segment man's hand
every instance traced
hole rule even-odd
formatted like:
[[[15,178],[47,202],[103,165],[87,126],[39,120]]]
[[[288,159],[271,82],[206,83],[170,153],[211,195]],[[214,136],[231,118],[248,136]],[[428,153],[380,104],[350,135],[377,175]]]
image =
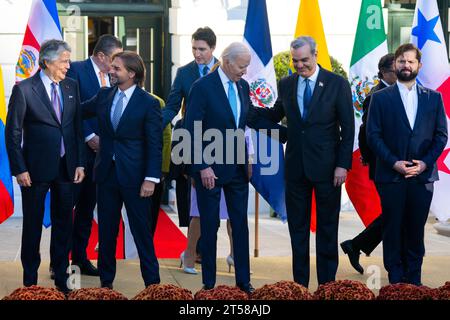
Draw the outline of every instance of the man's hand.
[[[417,170],[416,166],[411,166],[412,163],[408,161],[405,161],[401,160],[399,161],[398,161],[394,164],[393,169],[406,177],[404,178],[409,178],[415,176],[417,171]]]
[[[201,170],[200,171],[201,178],[203,186],[207,189],[210,190],[214,188],[215,186],[215,179],[217,179],[212,168],[208,167],[208,168]]]
[[[22,187],[31,187],[31,179],[29,174],[27,171],[20,174],[16,175],[17,183]]]
[[[149,197],[150,197],[153,195],[155,188],[155,184],[154,182],[145,180],[141,185],[140,196],[144,198]]]
[[[90,139],[87,143],[90,148],[95,152],[98,152],[100,146],[100,142],[99,137],[100,136],[96,135]]]
[[[404,176],[406,177],[404,178],[408,178],[420,175],[423,171],[425,171],[427,167],[425,163],[423,161],[419,160],[412,160],[412,163],[415,165],[407,169],[410,169],[408,174]]]
[[[77,167],[75,172],[74,181],[75,184],[78,184],[82,182],[85,176],[84,169],[83,167]]]
[[[334,174],[334,185],[335,187],[339,187],[345,182],[347,175],[347,169],[339,167],[336,167]]]

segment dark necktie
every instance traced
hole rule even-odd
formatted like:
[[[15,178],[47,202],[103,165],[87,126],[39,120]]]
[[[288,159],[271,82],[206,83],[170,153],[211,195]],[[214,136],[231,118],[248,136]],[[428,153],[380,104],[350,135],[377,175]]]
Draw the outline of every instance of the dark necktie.
[[[202,76],[203,76],[207,75],[209,71],[209,67],[206,65],[205,65],[202,71]]]
[[[310,80],[307,78],[303,81],[305,81],[305,87],[303,97],[303,113],[302,118],[305,119],[306,119],[307,116],[309,111],[309,105],[311,100],[312,94],[311,89],[309,84]]]
[[[52,81],[51,86],[51,103],[56,115],[59,122],[61,125],[62,113],[61,102],[59,97],[58,90],[58,84]],[[63,136],[61,136],[60,156],[63,157],[65,153],[65,150]]]

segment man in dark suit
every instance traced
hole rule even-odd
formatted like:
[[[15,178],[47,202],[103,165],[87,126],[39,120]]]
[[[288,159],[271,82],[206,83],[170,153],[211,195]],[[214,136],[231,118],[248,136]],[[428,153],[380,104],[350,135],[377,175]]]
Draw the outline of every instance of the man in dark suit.
[[[100,149],[97,153],[94,168],[94,180],[97,184],[99,235],[99,256],[98,265],[102,287],[112,288],[116,270],[115,251],[122,206],[125,205],[130,226],[140,259],[141,272],[146,286],[160,282],[158,262],[154,250],[152,234],[151,205],[155,184],[160,182],[162,159],[162,129],[161,112],[159,102],[141,88],[145,77],[145,66],[140,56],[130,51],[123,51],[113,56],[111,78],[114,87],[101,89],[95,97],[83,104],[83,113],[85,117],[96,116],[99,124]]]
[[[424,244],[424,230],[433,194],[433,182],[439,179],[436,162],[447,142],[447,122],[441,95],[416,83],[416,78],[421,66],[421,52],[412,44],[403,44],[395,51],[395,66],[398,79],[396,84],[373,94],[370,105],[367,126],[367,140],[370,148],[376,156],[376,165],[375,180],[381,200],[382,210],[383,253],[384,266],[387,270],[390,284],[405,282],[421,286],[421,268],[425,251]]]
[[[341,194],[341,188],[351,167],[354,132],[354,122],[350,87],[345,79],[318,66],[316,44],[313,38],[305,36],[295,39],[291,44],[291,52],[293,65],[297,72],[279,81],[279,95],[273,109],[258,109],[258,112],[278,123],[286,115],[288,125],[287,130],[287,144],[285,161],[286,179],[286,206],[293,253],[293,272],[295,281],[307,287],[309,283],[309,240],[312,194],[314,189],[317,208],[317,227],[316,238],[317,272],[319,285],[335,279],[338,263],[338,245],[337,236]]]
[[[249,240],[247,216],[248,190],[247,161],[244,131],[251,108],[249,97],[249,84],[241,78],[245,74],[251,58],[249,49],[243,44],[235,42],[229,45],[222,53],[220,67],[194,83],[189,95],[186,108],[185,126],[191,134],[193,151],[192,156],[192,164],[189,172],[195,181],[197,196],[197,201],[200,215],[202,266],[202,276],[204,289],[211,289],[215,286],[216,274],[217,231],[219,223],[219,213],[221,189],[224,193],[229,217],[231,224],[235,267],[236,285],[247,293],[254,290],[250,282],[249,255]],[[202,138],[206,132],[220,133],[223,143],[219,143],[213,153]],[[227,131],[236,133],[235,137],[227,138]],[[195,136],[199,131],[202,136]]]
[[[166,106],[162,112],[163,118],[163,128],[173,120],[178,114],[181,108],[182,112],[181,116],[184,117],[186,100],[192,85],[195,81],[209,73],[209,72],[218,61],[213,55],[216,45],[216,36],[213,30],[208,27],[203,27],[196,30],[192,35],[191,43],[194,60],[178,69],[168,97]],[[198,239],[199,235],[199,226],[198,219],[190,219],[190,198],[191,184],[190,179],[186,174],[185,165],[175,165],[172,161],[170,169],[169,179],[176,180],[176,187],[177,209],[180,223],[180,226],[189,226],[190,238]],[[195,262],[195,257],[186,256],[185,262],[188,267],[193,267]],[[182,117],[175,125],[175,129],[184,127],[184,121]],[[173,142],[172,148],[177,145]]]
[[[42,44],[39,55],[39,65],[41,70],[32,77],[15,85],[9,103],[6,127],[6,142],[12,174],[16,176],[22,192],[23,224],[21,254],[22,264],[24,269],[23,284],[29,286],[37,284],[40,261],[40,243],[46,193],[51,190],[51,213],[53,246],[50,251],[55,273],[55,285],[64,293],[68,293],[67,280],[68,276],[66,272],[69,262],[70,241],[72,225],[73,191],[73,183],[81,183],[84,177],[84,162],[81,114],[77,83],[66,76],[69,65],[71,49],[66,42],[59,40],[50,40]]]
[[[379,82],[370,92],[363,103],[363,111],[362,122],[358,137],[359,143],[359,147],[363,164],[369,166],[369,178],[374,181],[376,157],[367,145],[366,132],[367,119],[371,97],[373,93],[383,89],[395,83],[397,79],[394,66],[394,54],[390,53],[383,56],[379,61],[378,65],[379,73],[378,71]],[[359,261],[360,251],[364,252],[368,257],[382,240],[381,219],[381,214],[358,235],[352,239],[342,242],[341,247],[348,256],[351,264],[359,273],[363,274],[364,270]]]
[[[94,276],[98,276],[98,269],[87,259],[86,249],[88,244],[92,226],[93,212],[96,205],[96,186],[93,180],[93,167],[96,153],[99,148],[98,123],[96,118],[92,118],[83,121],[86,160],[85,177],[83,183],[76,187],[74,196],[75,204],[75,210],[72,243],[72,265],[78,265],[82,274]],[[109,73],[112,61],[111,57],[116,53],[122,51],[122,44],[117,38],[112,35],[102,35],[98,40],[93,50],[93,54],[86,60],[72,63],[67,75],[78,82],[81,103],[95,96],[101,87],[110,87]]]

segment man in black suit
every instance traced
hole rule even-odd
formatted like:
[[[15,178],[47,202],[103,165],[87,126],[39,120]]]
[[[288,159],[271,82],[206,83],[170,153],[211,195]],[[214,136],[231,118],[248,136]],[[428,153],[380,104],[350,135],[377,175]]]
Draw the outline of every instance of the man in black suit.
[[[185,124],[191,135],[192,161],[189,172],[195,182],[197,195],[197,201],[200,214],[202,265],[202,277],[204,289],[211,289],[215,286],[216,278],[217,229],[218,230],[221,192],[223,189],[231,225],[235,267],[236,285],[246,292],[255,291],[250,282],[249,253],[249,240],[247,214],[248,194],[247,155],[244,132],[246,125],[254,126],[255,116],[251,125],[249,121],[249,114],[255,111],[251,104],[249,94],[249,84],[241,77],[246,73],[251,57],[249,49],[242,43],[234,42],[227,47],[222,54],[220,65],[217,69],[194,83],[190,92],[187,102]],[[219,138],[215,139],[216,149],[212,152],[210,146],[201,138],[208,132],[220,133],[223,143],[217,142]],[[281,127],[270,122],[266,127],[272,129]],[[257,126],[262,128],[268,121],[264,122]],[[196,135],[199,128],[202,136]],[[230,137],[230,132],[236,135]]]
[[[307,287],[309,283],[309,240],[312,194],[314,189],[317,208],[317,229],[316,238],[317,272],[319,285],[335,279],[338,263],[338,245],[337,236],[341,194],[341,186],[345,181],[348,171],[351,167],[354,132],[354,121],[350,86],[345,79],[320,67],[317,63],[317,55],[316,44],[313,38],[305,36],[295,39],[291,44],[291,52],[293,65],[297,72],[279,82],[279,96],[273,108],[269,109],[258,108],[258,112],[276,122],[281,121],[286,115],[288,125],[287,130],[287,144],[285,161],[286,195],[286,207],[293,254],[293,275],[296,282]]]
[[[94,168],[94,180],[97,184],[99,235],[99,254],[98,265],[102,287],[112,288],[116,270],[116,244],[123,203],[126,208],[131,231],[139,254],[141,271],[146,286],[160,282],[158,263],[153,246],[151,210],[152,197],[156,183],[160,183],[162,159],[162,122],[159,102],[141,88],[145,77],[145,66],[140,56],[130,51],[123,51],[113,56],[111,77],[114,87],[101,89],[95,97],[83,104],[83,113],[85,117],[97,117],[99,127],[100,147],[96,157]]]
[[[86,252],[91,232],[93,216],[93,212],[96,205],[96,186],[93,180],[93,167],[96,153],[99,147],[98,124],[96,118],[83,120],[83,128],[85,145],[86,165],[85,172],[86,176],[82,184],[78,185],[75,189],[74,199],[75,203],[72,244],[72,265],[76,265],[80,268],[81,274],[93,276],[98,276],[98,270],[88,259]],[[77,81],[79,88],[81,102],[87,101],[97,93],[101,87],[111,87],[109,73],[112,61],[111,57],[116,53],[122,51],[122,44],[119,39],[111,35],[106,34],[101,36],[94,47],[92,56],[85,60],[71,63],[67,76]]]
[[[436,162],[447,142],[447,121],[440,93],[423,87],[415,81],[421,66],[421,51],[412,44],[403,44],[395,51],[395,67],[398,80],[396,84],[373,94],[370,105],[367,126],[367,140],[370,148],[376,156],[376,165],[375,180],[381,200],[382,210],[383,253],[384,265],[387,270],[390,284],[405,282],[421,286],[421,268],[425,251],[424,244],[424,230],[433,194],[433,182],[439,179]]]
[[[379,82],[370,92],[363,103],[363,111],[362,122],[358,137],[362,163],[369,166],[369,178],[373,181],[375,173],[376,157],[367,145],[366,132],[367,119],[371,97],[373,93],[383,89],[395,83],[397,79],[394,66],[394,54],[390,53],[383,56],[379,61],[378,65],[379,73],[378,71]],[[341,247],[348,256],[351,264],[359,273],[363,274],[364,270],[359,261],[360,251],[364,252],[368,257],[382,240],[381,219],[381,214],[358,235],[352,239],[342,242]]]
[[[80,104],[77,83],[66,76],[69,65],[71,49],[66,42],[59,40],[50,40],[42,44],[39,55],[39,65],[41,70],[32,77],[15,85],[9,103],[6,127],[6,142],[12,174],[16,176],[22,192],[23,222],[21,254],[22,264],[24,269],[23,284],[29,286],[37,284],[40,261],[40,243],[46,193],[50,188],[51,194],[52,247],[50,251],[55,273],[55,285],[64,293],[68,293],[67,280],[68,276],[67,272],[72,224],[73,192],[73,183],[81,183],[84,177],[84,153]]]

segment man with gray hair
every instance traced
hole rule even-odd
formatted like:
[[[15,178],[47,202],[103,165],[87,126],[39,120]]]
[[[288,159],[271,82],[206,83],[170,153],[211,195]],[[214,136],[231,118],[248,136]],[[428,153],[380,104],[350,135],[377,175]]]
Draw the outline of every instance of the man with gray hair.
[[[293,273],[295,281],[307,287],[309,283],[309,234],[311,215],[312,192],[315,191],[317,221],[316,244],[317,273],[319,285],[335,280],[338,263],[338,241],[337,236],[341,194],[341,186],[345,181],[348,171],[351,167],[354,133],[354,124],[351,91],[348,82],[343,78],[322,68],[317,63],[317,47],[313,37],[303,36],[292,41],[290,52],[296,73],[279,81],[279,97],[273,108],[257,110],[259,114],[277,122],[286,116],[288,124],[287,143],[285,166],[286,174],[286,207],[293,254]]]
[[[200,214],[202,265],[202,274],[204,289],[208,290],[214,288],[216,280],[216,261],[217,227],[219,223],[219,213],[221,189],[224,193],[231,225],[236,279],[236,285],[248,294],[254,290],[250,282],[249,255],[249,237],[247,215],[248,195],[247,154],[244,135],[245,125],[256,126],[257,119],[253,119],[254,109],[251,105],[249,94],[249,84],[241,77],[246,73],[251,57],[249,49],[242,43],[234,42],[223,51],[220,61],[220,66],[214,71],[195,82],[192,87],[188,99],[186,108],[185,125],[192,137],[191,145],[193,146],[192,158],[193,162],[190,166],[190,176],[194,179],[197,193],[197,201]],[[207,130],[219,132],[223,142],[215,150],[213,159],[206,159],[207,155],[212,153],[209,146],[205,142],[193,140],[196,138],[201,139]],[[258,123],[256,127],[277,128],[281,127],[264,119],[260,119],[265,123]],[[232,139],[226,139],[230,131],[236,133]],[[200,124],[201,136],[195,136],[194,131],[199,129]]]
[[[23,278],[24,287],[37,284],[40,261],[40,246],[45,198],[49,188],[51,192],[52,247],[50,252],[55,274],[55,284],[58,289],[66,294],[70,291],[67,285],[68,275],[66,271],[69,264],[70,239],[72,231],[73,183],[81,183],[84,177],[84,152],[80,104],[77,83],[65,76],[69,68],[71,50],[67,43],[61,40],[49,40],[42,44],[39,54],[40,71],[30,78],[15,85],[10,99],[6,124],[6,143],[11,170],[21,188],[22,196],[23,220],[21,258],[24,271]]]

